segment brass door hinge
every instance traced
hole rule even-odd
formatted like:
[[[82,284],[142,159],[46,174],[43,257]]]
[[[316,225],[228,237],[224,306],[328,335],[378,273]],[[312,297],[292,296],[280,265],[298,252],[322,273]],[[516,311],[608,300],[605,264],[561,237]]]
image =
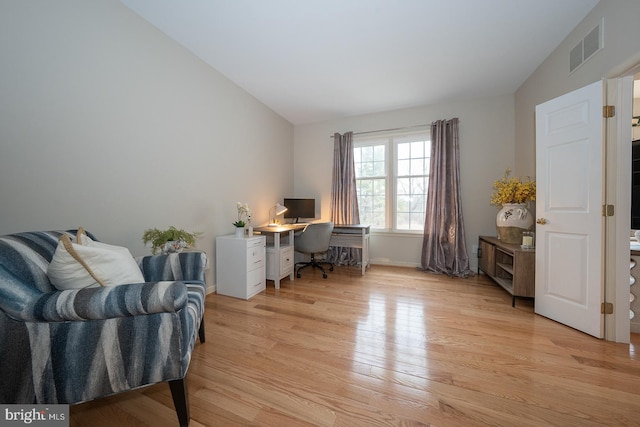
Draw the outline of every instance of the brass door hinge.
[[[611,303],[604,302],[602,303],[601,304],[601,313],[604,314],[613,314],[613,304]]]
[[[610,118],[615,116],[615,106],[613,105],[607,105],[603,106],[603,117],[606,118]]]
[[[607,217],[609,217],[614,216],[615,212],[615,210],[614,205],[603,205],[602,210],[602,216]]]

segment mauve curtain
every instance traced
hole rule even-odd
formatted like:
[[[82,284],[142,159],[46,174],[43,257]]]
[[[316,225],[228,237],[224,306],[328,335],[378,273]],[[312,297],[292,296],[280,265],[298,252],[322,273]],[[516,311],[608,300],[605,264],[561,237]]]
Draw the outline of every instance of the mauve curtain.
[[[356,184],[353,148],[353,132],[348,132],[343,135],[334,133],[334,151],[331,200],[331,219],[335,225],[346,224],[360,224]],[[361,261],[361,250],[357,248],[332,247],[328,254],[328,260],[337,265],[355,265]]]
[[[448,121],[440,120],[431,124],[431,159],[421,264],[423,270],[460,277],[466,277],[474,274],[469,268],[469,260],[466,245],[460,194],[458,118],[454,118]]]

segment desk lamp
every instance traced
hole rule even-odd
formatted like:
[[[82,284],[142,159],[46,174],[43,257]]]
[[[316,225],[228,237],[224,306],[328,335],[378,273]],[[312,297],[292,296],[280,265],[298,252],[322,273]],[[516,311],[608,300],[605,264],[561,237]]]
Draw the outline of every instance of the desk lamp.
[[[287,211],[288,209],[287,207],[280,204],[281,203],[276,203],[276,205],[271,208],[269,212],[269,216],[270,222],[267,226],[278,226],[280,225],[278,221],[277,217]],[[273,216],[272,214],[273,211]]]

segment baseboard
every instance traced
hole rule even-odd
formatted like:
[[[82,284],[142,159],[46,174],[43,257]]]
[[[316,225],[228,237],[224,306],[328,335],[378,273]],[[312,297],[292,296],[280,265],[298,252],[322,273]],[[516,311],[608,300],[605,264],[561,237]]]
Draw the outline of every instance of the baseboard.
[[[373,265],[394,266],[397,267],[410,267],[415,268],[420,267],[420,265],[416,263],[394,261],[389,259],[370,259],[370,264]]]
[[[418,263],[400,262],[387,259],[371,259],[370,262],[371,265],[380,265],[387,266],[404,267],[419,268],[422,266]],[[477,262],[470,262],[469,269],[474,272],[477,271]]]

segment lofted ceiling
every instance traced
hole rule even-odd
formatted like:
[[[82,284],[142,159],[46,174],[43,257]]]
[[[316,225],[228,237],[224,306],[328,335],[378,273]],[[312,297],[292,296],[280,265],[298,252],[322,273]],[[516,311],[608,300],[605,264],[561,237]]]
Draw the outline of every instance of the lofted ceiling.
[[[121,0],[125,5],[293,124],[312,123],[349,116],[447,102],[461,99],[514,93],[518,88],[596,4],[598,0]]]

